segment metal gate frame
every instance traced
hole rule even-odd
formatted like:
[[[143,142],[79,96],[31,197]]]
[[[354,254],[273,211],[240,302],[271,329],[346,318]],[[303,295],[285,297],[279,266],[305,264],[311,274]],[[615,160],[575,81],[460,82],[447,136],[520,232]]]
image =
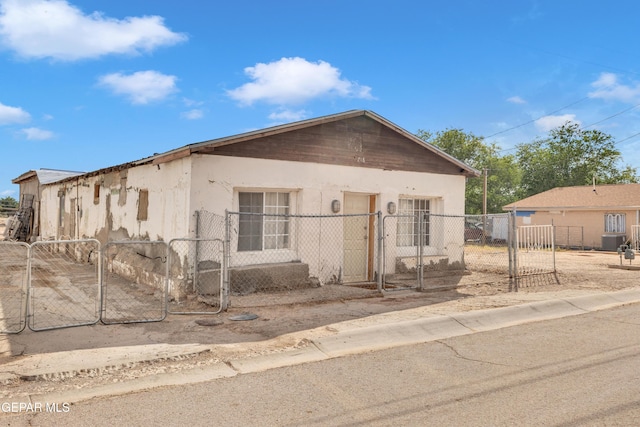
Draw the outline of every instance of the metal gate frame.
[[[24,261],[23,270],[24,276],[21,284],[15,287],[20,294],[19,309],[19,317],[16,319],[19,326],[17,329],[0,329],[0,333],[11,334],[17,334],[23,331],[27,325],[28,299],[29,270],[30,250],[30,246],[23,242],[6,242],[0,241],[0,247],[10,247],[23,248],[24,250]],[[10,298],[2,297],[2,292],[0,294],[0,301],[6,301]],[[8,310],[3,307],[3,316]]]
[[[27,323],[30,330],[35,331],[41,331],[65,328],[69,327],[93,325],[100,321],[101,291],[101,259],[100,255],[95,261],[95,274],[96,284],[91,283],[87,284],[90,290],[95,285],[95,295],[92,302],[95,315],[64,324],[53,324],[46,326],[36,326],[36,317],[39,312],[35,306],[38,296],[36,296],[38,287],[34,287],[34,281],[39,279],[38,275],[34,274],[35,260],[34,253],[38,247],[56,246],[51,254],[54,260],[57,254],[63,253],[74,258],[84,259],[86,255],[87,261],[90,265],[91,254],[95,252],[99,255],[101,250],[101,245],[99,241],[95,239],[80,239],[78,240],[64,240],[40,241],[32,243],[29,248],[29,263],[28,298]],[[85,253],[79,253],[75,246],[79,244],[95,244],[95,248]],[[63,274],[68,267],[67,263],[59,263],[59,265]],[[73,245],[73,254],[68,252],[68,245]],[[70,312],[74,311],[77,312],[77,307],[75,304],[76,309],[64,310]],[[59,278],[61,274],[53,274],[54,278]],[[70,318],[74,318],[74,313],[71,313]],[[87,312],[92,311],[88,308]],[[79,318],[83,316],[75,316]]]
[[[387,239],[386,235],[387,231],[387,220],[391,218],[396,219],[396,229],[397,227],[397,220],[400,218],[416,218],[419,214],[391,214],[383,216],[382,220],[382,229],[380,233],[382,242],[381,247],[382,245],[382,256],[381,290],[391,290],[414,289],[423,290],[423,270],[424,266],[423,259],[423,248],[421,244],[415,247],[416,251],[415,255],[416,259],[416,280],[417,284],[414,286],[409,285],[396,288],[388,288],[387,285],[386,257],[387,247]],[[418,228],[417,232],[419,236],[422,236],[422,230],[423,226],[422,221],[418,221]]]
[[[101,278],[102,287],[101,322],[106,325],[115,324],[144,323],[163,321],[167,315],[169,266],[168,261],[168,244],[163,241],[111,241],[104,245],[101,252],[101,257],[103,261],[103,266]],[[109,284],[105,277],[108,273],[108,263],[104,261],[108,254],[108,249],[113,246],[129,246],[132,245],[159,245],[164,247],[164,256],[159,258],[164,258],[165,267],[163,284],[159,290],[163,295],[159,299],[160,307],[157,308],[160,315],[156,317],[134,317],[138,314],[128,317],[122,316],[117,320],[110,320],[107,314],[109,298]],[[144,254],[137,254],[141,256],[146,257]]]
[[[555,233],[555,228],[552,224],[544,225],[529,225],[517,226],[514,217],[514,231],[512,240],[513,252],[512,276],[514,280],[514,290],[518,291],[522,279],[526,277],[547,274],[553,274],[557,283],[559,283],[557,275],[556,260]],[[544,256],[545,252],[551,255],[551,268],[546,268],[537,266],[533,268],[523,265],[524,254],[532,254],[532,256]]]

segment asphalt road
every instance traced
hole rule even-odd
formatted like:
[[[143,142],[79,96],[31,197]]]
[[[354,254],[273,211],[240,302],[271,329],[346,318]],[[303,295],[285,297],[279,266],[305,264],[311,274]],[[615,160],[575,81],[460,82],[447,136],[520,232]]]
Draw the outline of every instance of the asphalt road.
[[[599,426],[603,425],[640,426],[640,305],[630,305],[615,309],[452,338],[429,343],[345,357],[190,385],[159,389],[123,396],[97,399],[59,408],[60,413],[44,412],[0,415],[0,424],[15,426],[83,425],[100,426],[202,425],[239,426],[405,426],[409,425],[468,426]]]

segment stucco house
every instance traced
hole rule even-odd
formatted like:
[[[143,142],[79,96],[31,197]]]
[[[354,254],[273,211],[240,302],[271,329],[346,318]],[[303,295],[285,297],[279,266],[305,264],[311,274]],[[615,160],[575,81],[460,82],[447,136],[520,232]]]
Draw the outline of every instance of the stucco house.
[[[640,184],[611,184],[603,185],[560,187],[543,192],[504,206],[503,210],[516,211],[517,225],[535,225],[550,224],[560,227],[580,227],[582,234],[583,246],[589,248],[615,250],[621,244],[633,238],[634,226],[640,223]]]
[[[38,192],[38,225],[33,240],[97,238],[103,243],[116,240],[164,240],[199,237],[197,212],[205,211],[223,217],[226,211],[252,213],[285,213],[291,215],[365,214],[379,212],[414,213],[464,215],[466,178],[480,175],[477,171],[375,113],[363,110],[354,110],[188,145],[132,162],[67,177],[40,185],[36,191],[29,184],[35,175],[28,173],[14,180],[20,187],[21,194],[33,191]],[[303,239],[294,238],[296,227],[295,223],[271,224],[266,217],[255,217],[240,225],[229,249],[234,253],[243,253],[243,263],[262,262],[261,254],[274,253],[278,262],[303,261],[307,249],[321,245],[321,235],[313,232]],[[355,242],[347,240],[348,232],[335,230],[344,241],[332,248],[332,256],[320,261],[308,260],[310,274],[322,281],[328,280],[329,275],[343,282],[368,281],[379,272],[372,257],[375,230],[365,224]],[[463,247],[463,220],[457,230],[433,227],[431,243],[426,255],[448,257],[450,262],[462,261],[462,252],[447,253],[448,247]],[[396,243],[384,256],[392,258],[415,253],[415,224],[405,222],[401,231],[405,236],[388,236]],[[355,254],[364,267],[353,271],[342,268],[344,258]]]

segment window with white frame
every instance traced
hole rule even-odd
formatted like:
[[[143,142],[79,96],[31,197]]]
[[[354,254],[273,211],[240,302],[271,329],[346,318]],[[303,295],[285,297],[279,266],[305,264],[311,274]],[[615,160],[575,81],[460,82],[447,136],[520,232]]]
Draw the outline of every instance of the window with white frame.
[[[290,236],[289,218],[290,210],[290,194],[285,192],[239,192],[239,210],[238,251],[255,251],[285,249],[289,248]]]
[[[417,246],[421,243],[424,247],[429,245],[430,230],[429,223],[430,199],[402,198],[399,199],[396,242],[397,246]],[[422,230],[422,239],[420,236],[420,227]]]
[[[605,232],[612,233],[626,233],[626,214],[622,213],[609,213],[605,215]]]

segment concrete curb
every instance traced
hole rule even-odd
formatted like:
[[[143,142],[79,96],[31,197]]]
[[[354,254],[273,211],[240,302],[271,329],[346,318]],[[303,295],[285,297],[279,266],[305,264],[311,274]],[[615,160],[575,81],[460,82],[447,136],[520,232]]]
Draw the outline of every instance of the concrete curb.
[[[31,396],[31,402],[71,403],[103,396],[123,394],[158,387],[201,382],[271,369],[324,360],[337,357],[407,345],[422,343],[527,323],[577,315],[640,302],[640,288],[610,293],[541,301],[499,308],[438,315],[389,323],[389,313],[377,319],[385,323],[362,327],[350,322],[341,323],[336,334],[314,338],[310,330],[306,347],[253,357],[222,362],[206,367],[199,367],[174,373],[162,374],[86,389]],[[38,355],[0,366],[0,381],[4,374],[29,379],[45,378],[127,365],[138,362],[173,358],[215,350],[217,346],[194,344],[190,345],[157,345],[85,350]]]
[[[80,373],[98,373],[102,371],[154,360],[177,359],[191,355],[210,351],[211,346],[196,344],[173,345],[161,344],[130,346],[79,350],[31,355],[15,361],[0,365],[0,383],[17,379],[32,381],[43,379],[60,378],[68,377]]]

